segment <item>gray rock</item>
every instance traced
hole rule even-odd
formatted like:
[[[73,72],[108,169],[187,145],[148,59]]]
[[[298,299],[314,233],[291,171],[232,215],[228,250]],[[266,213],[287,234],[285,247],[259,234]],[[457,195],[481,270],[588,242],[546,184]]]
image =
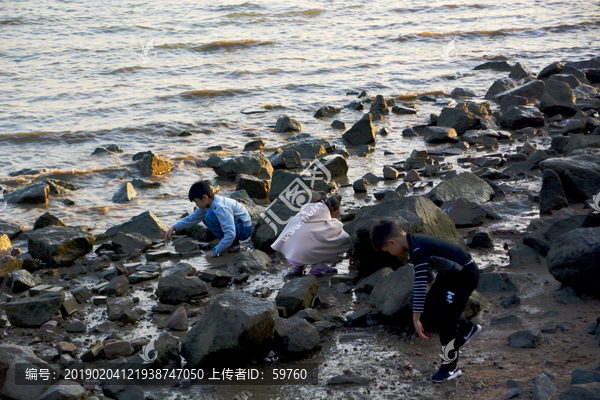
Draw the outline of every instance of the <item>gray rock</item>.
[[[87,326],[83,321],[77,320],[71,320],[73,321],[65,322],[63,326],[64,326],[66,331],[72,333],[83,333],[87,331]]]
[[[172,161],[168,160],[157,154],[154,154],[150,152],[150,154],[145,154],[136,164],[138,168],[141,172],[143,176],[156,176],[161,175],[172,170],[174,164]],[[135,162],[135,155],[134,160]]]
[[[400,268],[387,276],[376,283],[369,297],[369,304],[375,308],[380,313],[386,316],[407,319],[412,312],[412,304],[414,273],[414,269],[412,265],[408,264]]]
[[[48,226],[65,226],[64,222],[49,212],[47,212],[42,215],[36,219],[33,227],[33,231],[44,228]]]
[[[544,150],[538,150],[525,161],[516,163],[503,170],[502,173],[507,174],[513,175],[517,175],[522,174],[531,175],[531,171],[538,169],[541,162],[549,158],[547,154]]]
[[[563,152],[565,156],[572,156],[576,150],[589,148],[594,149],[600,148],[600,135],[570,135],[567,142],[564,147]],[[593,161],[594,157],[589,157],[587,158]]]
[[[517,83],[511,79],[507,78],[503,78],[495,81],[494,82],[487,92],[484,97],[487,100],[494,100],[495,96],[508,90],[513,89],[517,87]]]
[[[166,329],[174,330],[179,331],[187,331],[189,327],[187,316],[185,308],[179,307],[173,314],[168,321],[166,325]]]
[[[202,298],[208,296],[208,288],[205,283],[196,277],[185,277],[177,274],[165,277],[162,277],[159,281],[156,294],[161,303],[174,305],[180,303]]]
[[[246,144],[244,147],[244,151],[252,151],[259,150],[265,147],[265,142],[262,140],[258,139],[247,143]]]
[[[471,227],[481,225],[486,217],[486,212],[481,206],[474,202],[468,201],[462,198],[458,198],[453,204],[449,212],[450,219],[454,222],[457,227]],[[441,209],[444,209],[443,205]]]
[[[151,272],[139,271],[127,276],[127,278],[129,283],[132,284],[137,284],[145,281],[152,280],[158,278],[160,274],[157,272]]]
[[[140,189],[157,188],[163,185],[162,184],[162,183],[157,181],[155,182],[146,180],[138,179],[134,179],[129,183],[135,188]]]
[[[387,279],[387,276],[393,273],[392,268],[384,267],[369,275],[361,279],[358,283],[355,288],[355,292],[358,296],[360,300],[367,300],[373,289],[381,280]]]
[[[86,302],[92,298],[92,296],[91,292],[84,287],[81,287],[74,289],[70,292],[73,296],[77,301],[77,302],[81,304]]]
[[[547,81],[547,82],[551,82],[555,81],[567,83],[571,88],[572,89],[574,89],[581,85],[582,82],[575,76],[571,74],[555,74],[550,77]]]
[[[0,393],[5,398],[24,400],[36,400],[45,392],[50,383],[44,384],[43,380],[34,385],[20,385],[16,384],[16,364],[21,364],[20,367],[29,368],[39,368],[48,369],[51,374],[58,374],[58,368],[54,365],[49,364],[37,357],[30,348],[4,343],[0,345],[0,371],[2,371],[2,385]]]
[[[273,202],[265,214],[265,218],[260,218],[257,222],[252,232],[252,240],[255,248],[266,251],[271,251],[271,245],[283,230],[289,220],[291,220],[297,213],[299,211],[289,207],[281,201]],[[314,195],[311,201],[314,202],[318,200]]]
[[[246,251],[240,253],[235,256],[232,265],[228,270],[229,274],[236,276],[244,273],[253,274],[259,273],[265,270],[271,264],[271,259],[265,252],[258,250]]]
[[[596,297],[600,292],[600,281],[598,278],[600,271],[600,261],[597,256],[600,249],[600,228],[580,228],[564,234],[560,236],[554,241],[548,254],[548,267],[551,274],[561,283],[574,289],[577,294],[583,294]]]
[[[138,314],[132,310],[134,305],[132,299],[116,299],[112,301],[107,304],[107,315],[109,321],[116,321],[124,323],[124,324],[137,322],[138,318]]]
[[[216,166],[214,168],[215,173],[224,179],[233,180],[241,173],[255,176],[261,179],[271,179],[273,172],[273,168],[267,158],[261,151],[257,153],[242,155],[223,161]]]
[[[254,357],[261,358],[268,354],[273,340],[276,310],[274,303],[260,300],[244,293],[230,292],[218,296],[199,321],[191,329],[183,341],[181,354],[187,361],[190,368],[194,368],[214,362],[229,360],[233,354],[238,361],[248,360]]]
[[[368,183],[365,178],[361,178],[353,182],[352,186],[355,192],[360,193],[366,193],[367,189]]]
[[[128,221],[120,225],[107,229],[106,234],[110,237],[115,237],[119,232],[126,233],[139,233],[151,239],[163,239],[166,233],[169,228],[163,223],[150,211],[147,211],[132,218]]]
[[[514,64],[504,60],[500,61],[492,61],[486,62],[475,67],[474,66],[474,70],[483,70],[488,69],[501,72],[509,72],[513,70]]]
[[[462,88],[456,88],[454,89],[453,89],[450,95],[453,98],[458,99],[456,98],[469,97],[475,97],[478,95],[472,91],[468,89]]]
[[[370,307],[365,307],[360,310],[350,314],[346,318],[346,325],[355,327],[362,326],[367,326],[367,319],[369,315],[374,314]]]
[[[331,177],[336,177],[343,176],[347,175],[349,168],[348,164],[346,160],[343,156],[339,155],[334,155],[330,156],[327,156],[320,159],[321,162],[331,175]]]
[[[112,201],[116,203],[124,203],[129,201],[136,197],[137,195],[131,183],[127,182],[122,184],[115,194],[112,196]]]
[[[435,204],[440,205],[447,201],[455,201],[460,198],[477,203],[483,203],[488,201],[494,193],[494,190],[484,181],[471,173],[466,172],[458,175],[455,177],[441,183],[432,190],[426,197],[432,200]]]
[[[545,85],[544,81],[538,80],[533,80],[520,86],[506,90],[500,93],[496,94],[493,98],[496,102],[500,102],[503,98],[510,95],[514,95],[524,97],[528,99],[528,103],[533,103],[541,99],[543,94]]]
[[[515,64],[509,75],[509,79],[510,78],[517,81],[528,77],[533,75],[529,69],[524,65],[519,62]]]
[[[600,382],[600,372],[577,369],[572,372],[571,377],[571,385],[583,384],[595,382]]]
[[[162,332],[154,344],[157,358],[152,365],[154,367],[167,368],[181,368],[181,360],[179,348],[180,348],[179,339],[167,332]]]
[[[236,178],[236,190],[245,190],[251,198],[263,199],[268,197],[271,186],[270,180],[260,179],[251,175],[243,174],[239,174]]]
[[[521,299],[515,294],[513,294],[509,296],[501,296],[499,300],[501,301],[501,306],[505,308],[509,308],[513,306],[519,305],[521,303]]]
[[[20,224],[14,223],[4,220],[0,220],[0,234],[6,234],[10,240],[14,239],[18,236],[20,235],[24,228]]]
[[[477,232],[473,237],[469,245],[470,248],[494,248],[494,240],[492,234],[489,232]]]
[[[48,202],[48,198],[50,190],[49,186],[45,183],[35,183],[30,185],[23,188],[17,189],[12,192],[8,193],[4,193],[4,198],[8,203],[15,204],[44,204]]]
[[[320,338],[316,327],[304,320],[296,317],[293,317],[288,319],[280,318],[275,319],[274,336],[275,351],[286,359],[295,359],[304,357],[320,349]]]
[[[529,103],[525,97],[514,95],[504,96],[503,98],[500,102],[500,106],[501,110],[502,113],[506,113],[512,106],[525,106]]]
[[[570,386],[567,390],[561,393],[558,400],[600,400],[600,383],[596,382],[591,383]]]
[[[331,149],[332,147],[330,143],[324,139],[318,138],[307,138],[309,139],[298,140],[294,143],[288,145],[282,148],[283,151],[290,150],[296,151],[303,159],[313,159],[318,157],[327,153],[327,149]]]
[[[345,130],[346,130],[346,124],[343,122],[338,120],[334,120],[330,125],[332,129]]]
[[[384,179],[390,180],[397,179],[399,174],[398,170],[392,167],[388,166],[384,166],[383,171]]]
[[[306,189],[300,184],[294,183],[298,178],[304,183],[304,186],[315,191],[320,192],[320,191],[328,193],[337,191],[337,184],[333,181],[328,182],[321,178],[326,178],[323,173],[319,176],[312,177],[298,173],[281,170],[275,170],[271,183],[271,189],[269,195],[269,200],[274,201],[281,194],[292,185],[291,188],[299,187],[299,190],[306,192]],[[314,201],[318,200],[318,196],[315,200]]]
[[[303,164],[301,156],[299,152],[295,150],[284,150],[274,154],[268,158],[271,164],[274,169],[292,169],[301,168]]]
[[[558,81],[548,80],[545,86],[542,98],[540,104],[540,111],[550,115],[554,115],[558,114],[571,116],[574,115],[577,110],[575,104],[575,97],[571,88],[567,83]]]
[[[525,286],[531,280],[525,276],[512,273],[487,273],[482,275],[481,273],[478,287],[478,291],[484,293],[516,292],[521,292]]]
[[[516,397],[519,397],[525,393],[525,391],[522,387],[519,387],[512,389],[504,394],[502,398],[502,400],[507,400],[512,399]]]
[[[129,283],[128,279],[123,275],[114,278],[109,281],[108,285],[107,285],[100,289],[98,293],[105,296],[120,296],[126,293],[129,289]]]
[[[533,400],[545,400],[549,399],[551,395],[557,392],[557,388],[546,374],[541,373],[534,377],[533,384]]]
[[[304,129],[303,125],[298,121],[285,116],[277,120],[276,126],[274,131],[275,133],[294,132],[299,132]]]
[[[344,375],[336,376],[330,379],[327,383],[327,385],[335,386],[342,385],[349,385],[368,386],[371,380],[368,378],[352,374]]]
[[[275,300],[278,307],[284,307],[288,317],[295,315],[298,312],[303,309],[309,308],[318,291],[318,283],[316,278],[311,275],[301,277],[292,279],[284,285],[277,295]]]
[[[336,328],[336,324],[333,323],[328,321],[317,321],[312,324],[316,328],[320,338],[321,342],[324,342],[330,340]]]
[[[12,325],[20,327],[39,327],[49,320],[57,314],[64,299],[65,294],[63,292],[59,293],[44,293],[36,297],[22,299],[19,301],[14,300],[4,306],[8,320]]]
[[[424,129],[422,135],[426,143],[431,143],[458,142],[457,131],[453,128],[445,126],[432,126]]]
[[[318,311],[314,309],[309,308],[307,309],[301,310],[293,316],[296,318],[299,318],[305,320],[310,323],[313,323],[317,321],[325,321],[325,319]]]
[[[28,250],[30,255],[35,258],[39,259],[48,264],[54,266],[68,265],[73,261],[87,254],[92,251],[95,240],[95,236],[87,232],[87,229],[79,227],[47,226],[48,227],[37,230],[30,235],[28,239]]]
[[[468,130],[477,128],[480,123],[480,118],[476,115],[468,111],[458,108],[444,107],[437,120],[437,127],[449,127],[454,128],[457,134],[462,134]]]
[[[112,239],[113,247],[118,254],[130,254],[135,253],[138,251],[144,252],[152,246],[153,244],[152,240],[139,233],[124,233],[120,232]]]
[[[543,343],[543,338],[542,334],[531,329],[526,330],[518,331],[508,337],[508,342],[509,346],[513,347],[522,348],[535,348],[539,345]]]
[[[501,126],[510,129],[518,129],[526,127],[530,127],[544,126],[545,122],[543,114],[541,114],[537,108],[528,106],[514,106],[509,108],[507,112],[503,114],[501,122],[500,121]]]
[[[334,107],[330,106],[326,106],[317,110],[315,114],[314,115],[315,118],[324,118],[331,117],[337,114],[344,109],[342,108]]]
[[[554,210],[558,210],[568,206],[568,202],[559,177],[557,173],[550,169],[548,169],[543,172],[542,186],[540,192],[540,214],[550,214]]]
[[[82,400],[88,398],[87,392],[81,385],[71,381],[62,380],[57,383],[53,385],[44,392],[37,400]]]
[[[474,290],[470,296],[463,312],[463,318],[471,319],[477,316],[485,310],[489,309],[489,301],[482,295],[478,291]]]
[[[353,146],[360,146],[366,144],[375,143],[376,139],[375,134],[375,129],[372,124],[372,113],[367,113],[347,131],[342,135],[343,139]]]
[[[563,64],[560,62],[554,62],[541,70],[538,74],[538,79],[544,79],[549,77],[555,74],[557,74],[561,73],[563,68]]]
[[[11,289],[13,293],[20,293],[41,284],[41,278],[36,275],[35,277],[25,270],[16,270],[11,273],[11,281],[12,279]]]
[[[173,244],[177,253],[188,253],[196,251],[200,248],[199,247],[198,243],[194,240],[189,238],[182,238],[174,241]]]
[[[393,114],[400,115],[412,115],[417,114],[417,110],[413,108],[407,107],[393,106],[391,110]]]

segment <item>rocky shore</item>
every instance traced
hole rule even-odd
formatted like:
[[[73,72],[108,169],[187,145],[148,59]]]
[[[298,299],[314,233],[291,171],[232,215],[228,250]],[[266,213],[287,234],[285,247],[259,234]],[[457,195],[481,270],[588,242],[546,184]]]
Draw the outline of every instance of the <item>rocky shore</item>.
[[[356,121],[349,123],[335,119],[344,108],[325,105],[309,117],[324,120],[340,133],[339,145],[306,133],[300,121],[285,115],[274,122],[272,134],[289,135],[287,145],[265,155],[263,139],[249,141],[241,154],[223,158],[214,147],[196,161],[198,168],[210,168],[235,192],[229,195],[247,207],[254,223],[252,237],[241,251],[199,264],[216,238],[201,224],[177,234],[171,246],[162,240],[168,227],[150,209],[102,232],[83,226],[67,226],[58,216],[47,212],[26,227],[0,219],[0,396],[12,399],[154,399],[197,398],[216,399],[319,398],[380,399],[412,398],[499,399],[522,398],[571,400],[600,398],[600,99],[600,56],[583,62],[553,62],[536,74],[521,63],[490,61],[474,69],[496,71],[498,78],[483,97],[459,87],[451,93],[400,98],[349,91],[347,109],[356,110]],[[429,380],[440,360],[437,335],[424,342],[411,332],[412,266],[371,249],[367,228],[375,218],[392,219],[408,232],[437,235],[469,249],[484,272],[464,314],[484,326],[482,334],[461,353],[462,378],[437,386]],[[291,368],[307,363],[319,364],[318,385],[225,386],[181,379],[167,387],[85,382],[27,386],[14,383],[17,362],[56,369],[75,368],[82,363],[125,363],[139,369],[252,365]],[[348,270],[347,255],[336,260],[339,275],[294,277],[282,256],[269,248],[294,211],[278,199],[292,183],[300,181],[310,188],[311,202],[327,193],[342,196],[342,221],[355,243],[356,270]],[[346,178],[356,159],[373,153],[378,137],[401,133],[375,128],[373,122],[420,113],[417,105],[429,102],[445,105],[440,113],[430,115],[427,124],[408,126],[400,135],[423,141],[422,148],[403,158],[389,151],[390,163],[351,183]],[[64,196],[78,189],[69,182],[44,178],[44,170],[20,170],[12,175],[38,177],[26,186],[3,192],[5,201],[18,207],[72,200]],[[131,167],[140,177],[122,185],[112,198],[113,203],[128,203],[141,192],[161,185],[144,178],[168,174],[176,164],[166,156],[149,151],[133,155]],[[317,159],[333,179],[306,177],[300,173],[312,161]],[[117,145],[97,148],[95,155],[122,151]],[[146,346],[152,343],[157,358],[146,364]]]

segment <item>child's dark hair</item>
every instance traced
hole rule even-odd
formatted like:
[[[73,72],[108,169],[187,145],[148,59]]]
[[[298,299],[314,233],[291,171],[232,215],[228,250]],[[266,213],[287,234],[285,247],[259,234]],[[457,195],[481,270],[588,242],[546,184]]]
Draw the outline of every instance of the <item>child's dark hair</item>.
[[[327,207],[332,214],[338,211],[340,207],[340,202],[338,198],[333,196],[326,196],[321,198],[318,202],[320,202],[327,206]]]
[[[372,226],[370,232],[372,244],[375,250],[379,251],[383,247],[387,244],[388,240],[399,237],[404,231],[394,222],[386,220],[376,220]]]
[[[202,180],[195,183],[190,187],[189,192],[189,199],[192,203],[195,198],[202,199],[205,194],[210,198],[214,198],[213,192],[208,182]]]

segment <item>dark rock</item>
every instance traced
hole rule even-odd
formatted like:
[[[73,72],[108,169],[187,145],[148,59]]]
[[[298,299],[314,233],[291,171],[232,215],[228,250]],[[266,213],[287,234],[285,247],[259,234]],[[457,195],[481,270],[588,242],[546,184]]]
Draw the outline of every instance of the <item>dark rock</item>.
[[[528,277],[511,273],[486,273],[480,275],[478,290],[483,293],[517,292],[522,291],[526,284],[530,282]]]
[[[565,147],[568,143],[570,139],[569,137],[563,136],[557,136],[552,138],[551,147],[553,149],[559,153],[563,153]]]
[[[367,326],[367,316],[373,313],[369,306],[362,309],[346,316],[347,325],[356,327],[361,326]]]
[[[480,120],[478,116],[470,112],[457,108],[444,107],[440,115],[437,120],[437,127],[449,127],[454,128],[457,134],[462,134],[470,129],[475,129],[480,125]]]
[[[259,139],[246,143],[243,150],[246,151],[252,151],[259,150],[265,147],[265,142]]]
[[[48,202],[48,198],[50,190],[49,186],[45,183],[35,183],[30,185],[23,188],[17,189],[12,192],[8,193],[4,193],[4,198],[8,203],[15,204],[44,204]]]
[[[163,223],[150,211],[147,211],[132,218],[128,221],[118,226],[113,227],[107,230],[106,233],[109,237],[115,237],[119,232],[126,233],[139,233],[151,239],[163,239],[168,229],[168,227]]]
[[[412,313],[412,304],[414,273],[414,269],[411,265],[407,265],[400,268],[388,276],[383,280],[379,280],[373,289],[369,297],[369,304],[375,308],[380,313],[389,317],[394,317],[405,318]]]
[[[367,157],[369,154],[374,152],[375,151],[374,147],[373,147],[369,145],[364,145],[360,147],[357,153],[358,156],[361,157]]]
[[[453,89],[450,95],[453,98],[458,99],[456,98],[469,97],[477,97],[476,93],[468,89],[462,88],[456,88],[454,89]]]
[[[44,293],[36,297],[22,299],[19,301],[14,300],[4,306],[8,320],[12,325],[20,327],[39,327],[49,320],[57,314],[64,299],[65,293]]]
[[[577,369],[572,372],[571,379],[571,385],[575,385],[596,382],[600,382],[600,372]]]
[[[362,102],[358,100],[354,100],[345,106],[345,108],[349,108],[356,111],[359,111],[364,109],[364,106]]]
[[[503,78],[495,81],[494,82],[487,92],[484,97],[487,100],[493,100],[496,95],[517,87],[517,83],[511,79],[507,78]]]
[[[509,346],[513,347],[522,348],[535,348],[539,345],[543,343],[543,337],[541,333],[530,329],[528,330],[517,331],[508,337],[508,342]]]
[[[364,178],[360,178],[354,182],[352,186],[355,192],[360,193],[366,193],[367,191],[368,182]]]
[[[273,172],[273,168],[268,160],[262,152],[257,153],[242,155],[223,161],[214,168],[215,173],[224,179],[233,180],[240,174],[247,174],[255,176],[261,179],[271,179]]]
[[[506,113],[512,106],[525,106],[529,103],[525,97],[514,95],[510,95],[502,98],[500,102],[500,106],[502,113]]]
[[[285,116],[277,120],[276,126],[274,130],[275,133],[280,133],[293,131],[294,132],[301,132],[304,128],[302,124],[298,121]]]
[[[371,380],[368,378],[352,374],[348,374],[346,375],[342,375],[331,378],[327,383],[327,385],[335,386],[342,385],[351,385],[368,386]]]
[[[477,232],[473,237],[469,245],[470,248],[494,248],[494,240],[492,234],[489,232]]]
[[[156,176],[161,175],[172,170],[174,164],[172,161],[168,160],[157,154],[151,154],[145,154],[142,158],[137,161],[137,166],[140,170],[143,176]],[[134,160],[135,162],[135,155]]]
[[[107,380],[101,384],[102,392],[105,397],[114,399],[119,400],[145,400],[144,392],[139,386],[133,385],[113,385],[109,383],[111,381]]]
[[[368,144],[376,142],[375,129],[372,124],[372,113],[367,113],[347,131],[341,136],[350,144],[354,146],[360,146],[364,144]]]
[[[562,129],[561,134],[566,135],[570,133],[584,133],[586,129],[587,125],[587,118],[576,118],[578,119],[573,119],[569,120],[565,126]]]
[[[302,175],[298,173],[281,170],[275,170],[271,183],[271,189],[269,193],[269,200],[273,201],[291,185],[299,185],[293,183],[298,179],[302,180],[302,181],[306,187],[315,191],[328,193],[337,190],[337,184],[333,181],[327,181],[322,178],[328,178],[325,176],[322,177],[316,174],[312,177],[306,174]],[[302,185],[301,184],[298,190],[303,190]]]
[[[175,247],[175,251],[178,253],[190,253],[198,250],[199,248],[198,243],[192,239],[188,238],[181,238],[183,239],[178,239],[173,242],[173,246]]]
[[[346,160],[343,156],[339,155],[333,155],[331,156],[323,157],[319,160],[323,165],[328,170],[332,177],[346,176],[349,169],[348,164]]]
[[[422,135],[427,143],[458,142],[457,131],[453,128],[445,126],[436,126],[434,127],[428,127],[424,129]]]
[[[270,180],[260,179],[251,175],[244,174],[240,174],[235,178],[236,182],[236,190],[245,190],[251,198],[255,198],[260,199],[267,198],[271,187]]]
[[[29,289],[41,284],[41,280],[39,276],[36,275],[35,277],[25,270],[16,270],[11,273],[11,289],[13,293],[20,293],[29,290]]]
[[[542,186],[540,192],[540,214],[550,214],[554,210],[558,210],[568,206],[568,202],[559,177],[553,170],[548,169],[543,172],[543,177]]]
[[[582,81],[581,83],[578,78],[571,74],[555,74],[550,77],[547,82],[555,82],[553,81],[563,82],[567,84],[572,88],[570,89],[574,89],[581,85]]]
[[[135,253],[138,251],[144,252],[151,247],[153,243],[150,239],[139,233],[126,233],[118,232],[112,241],[113,247],[118,254],[130,254]]]
[[[124,203],[129,201],[136,197],[137,195],[131,183],[127,182],[122,184],[116,193],[112,196],[112,201],[116,203]]]
[[[92,251],[95,240],[95,236],[87,232],[87,229],[79,227],[49,226],[48,227],[37,230],[30,235],[28,239],[28,251],[31,256],[53,266],[59,266],[66,265]]]
[[[554,241],[548,254],[548,267],[550,272],[555,278],[566,286],[573,288],[576,293],[592,296],[597,296],[600,291],[598,276],[600,269],[599,259],[596,256],[600,250],[600,228],[580,228],[564,234]]]
[[[313,326],[317,329],[321,342],[324,342],[330,340],[337,326],[333,323],[328,321],[317,321],[313,323]]]
[[[179,307],[173,314],[168,321],[166,325],[166,329],[181,331],[187,331],[189,327],[188,321],[185,308]]]
[[[33,226],[33,230],[36,230],[44,228],[48,226],[65,226],[64,222],[49,212],[47,212],[37,218]]]
[[[333,107],[329,106],[326,106],[317,110],[315,114],[314,115],[315,118],[332,117],[344,109],[342,108]]]
[[[3,220],[0,220],[0,235],[5,234],[7,235],[10,240],[14,239],[18,236],[20,235],[24,228],[21,225],[7,221]]]
[[[521,304],[521,299],[515,294],[513,294],[509,296],[501,296],[499,300],[502,307],[506,308],[510,308],[511,306],[515,306]]]
[[[400,115],[412,115],[417,114],[417,110],[413,108],[396,106],[393,106],[391,110],[393,114]]]
[[[510,129],[518,129],[530,126],[534,127],[537,126],[544,126],[545,121],[543,116],[536,107],[522,106],[513,106],[505,113],[503,115],[501,122],[501,126]]]
[[[29,368],[42,369],[47,369],[51,375],[58,374],[59,372],[57,367],[37,357],[30,348],[15,345],[6,343],[0,344],[0,357],[1,385],[2,389],[1,393],[4,398],[29,400],[38,399],[46,390],[49,384],[40,380],[34,385],[18,385],[15,380],[16,370],[16,364],[19,363],[21,367],[25,370]]]
[[[81,287],[74,289],[70,292],[73,296],[77,301],[77,302],[81,304],[86,302],[92,298],[92,296],[91,292],[84,287]]]
[[[591,383],[575,385],[570,386],[567,390],[561,393],[559,397],[560,400],[600,400],[600,383],[596,382]]]
[[[450,219],[454,222],[457,227],[469,227],[481,225],[485,219],[486,213],[484,209],[476,203],[460,198],[454,202],[449,213]]]
[[[345,130],[346,130],[346,124],[343,122],[338,120],[334,120],[330,125],[332,129]]]
[[[431,199],[435,204],[440,205],[446,201],[455,201],[462,197],[466,200],[478,203],[483,203],[488,201],[494,193],[494,190],[484,181],[471,173],[466,172],[458,175],[453,178],[443,182],[430,191],[425,197]]]
[[[217,270],[211,282],[211,286],[220,288],[229,286],[228,285],[232,279],[232,275],[229,273],[225,271]]]
[[[562,285],[558,289],[553,292],[553,296],[556,301],[563,304],[584,304],[583,300],[578,297],[576,292],[572,288]]]
[[[545,85],[544,81],[538,80],[533,80],[520,86],[506,90],[500,93],[496,94],[493,98],[496,102],[500,102],[504,97],[511,95],[521,96],[527,98],[528,103],[533,103],[541,99],[544,92]]]
[[[523,324],[522,320],[517,317],[518,316],[512,315],[508,315],[506,316],[492,319],[490,322],[490,326],[498,326],[511,325],[515,325],[522,326]]]
[[[557,173],[560,179],[562,186],[567,197],[575,200],[582,201],[593,198],[600,186],[600,163],[597,157],[590,155],[578,155],[564,158],[555,158],[543,161],[539,165],[542,171],[549,169]],[[574,137],[569,141],[569,144]]]
[[[313,159],[318,157],[327,153],[328,149],[333,150],[331,144],[324,139],[309,138],[309,139],[298,140],[294,143],[285,146],[282,150],[293,150],[298,152],[302,159]]]
[[[285,284],[276,296],[276,302],[277,306],[285,307],[288,317],[292,316],[302,309],[309,308],[318,290],[318,283],[315,277],[311,275],[292,279]]]
[[[117,359],[123,357],[129,356],[133,353],[133,349],[130,341],[126,340],[113,340],[107,341],[104,345],[104,355],[106,359]]]
[[[208,296],[208,288],[205,283],[196,277],[185,277],[177,274],[165,277],[162,277],[159,281],[156,293],[161,303],[174,305],[180,303],[202,298]]]
[[[575,104],[575,97],[571,88],[567,83],[550,80],[546,83],[540,105],[540,111],[550,115],[555,115],[557,114],[573,116],[577,110]]]
[[[399,172],[395,168],[388,166],[384,166],[383,171],[384,179],[392,180],[398,178]]]
[[[88,398],[86,390],[79,384],[75,383],[71,381],[61,380],[46,390],[38,399],[41,400],[80,400]]]
[[[228,270],[231,275],[236,276],[244,273],[253,274],[259,273],[265,270],[269,265],[272,259],[267,254],[259,250],[252,251],[245,251],[240,253],[235,256],[232,265]]]
[[[78,310],[78,304],[77,300],[73,297],[71,297],[63,302],[60,308],[60,313],[61,311],[62,316],[66,318],[74,313]]]
[[[123,275],[114,278],[109,281],[108,285],[104,286],[103,288],[99,290],[99,295],[110,296],[120,296],[128,292],[129,287],[129,283],[128,279]]]
[[[275,319],[274,334],[274,342],[276,352],[286,359],[294,359],[301,358],[314,352],[320,349],[320,338],[317,330],[313,325],[302,319],[293,317],[288,319],[280,318]]]
[[[406,173],[406,177],[404,178],[405,182],[410,183],[421,181],[421,178],[417,171],[413,169],[411,169]]]
[[[272,165],[273,169],[294,169],[302,167],[302,159],[299,152],[295,150],[284,150],[274,154],[268,158]]]
[[[557,392],[557,388],[546,374],[541,373],[534,377],[533,384],[533,400],[545,400],[549,399],[551,395]]]
[[[510,78],[517,81],[528,77],[533,75],[529,69],[524,65],[519,62],[515,64],[509,75],[509,79]]]
[[[541,70],[538,74],[538,79],[544,79],[549,77],[555,74],[559,74],[561,73],[563,68],[563,64],[560,62],[554,62]]]
[[[66,331],[72,333],[85,333],[87,330],[87,325],[83,322],[79,320],[73,320],[65,323],[64,326]]]
[[[268,354],[274,333],[274,316],[276,311],[275,306],[272,302],[265,302],[244,293],[230,292],[218,296],[199,321],[191,329],[183,341],[181,355],[187,360],[189,368],[197,368],[202,365],[230,360],[233,354],[238,362],[255,358],[261,358]]]
[[[381,116],[385,115],[389,115],[389,112],[385,98],[381,95],[377,95],[376,98],[371,105],[370,109],[370,113],[374,116],[377,115]]]
[[[501,60],[503,61],[492,61],[486,62],[475,67],[474,70],[483,70],[488,69],[501,72],[509,72],[513,70],[514,64],[511,63],[507,61]]]
[[[489,301],[482,295],[478,291],[474,290],[470,296],[463,312],[463,317],[467,319],[471,319],[477,316],[485,310],[489,309]]]
[[[538,150],[530,157],[526,161],[522,162],[516,163],[501,171],[505,174],[512,174],[516,175],[523,174],[531,174],[531,171],[538,169],[541,162],[549,158],[546,152],[542,150]]]

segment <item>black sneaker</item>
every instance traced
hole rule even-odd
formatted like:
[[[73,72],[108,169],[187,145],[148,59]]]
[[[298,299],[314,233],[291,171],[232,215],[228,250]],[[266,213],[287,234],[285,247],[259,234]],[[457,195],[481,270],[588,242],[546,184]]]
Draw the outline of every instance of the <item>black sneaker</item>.
[[[453,366],[449,366],[443,363],[438,371],[434,376],[433,374],[432,380],[436,383],[441,383],[455,378],[463,374],[456,364]]]
[[[459,349],[465,346],[470,343],[473,339],[477,337],[480,332],[481,332],[482,328],[480,325],[474,324],[473,324],[470,331],[466,335],[462,336],[462,334],[459,339]]]

